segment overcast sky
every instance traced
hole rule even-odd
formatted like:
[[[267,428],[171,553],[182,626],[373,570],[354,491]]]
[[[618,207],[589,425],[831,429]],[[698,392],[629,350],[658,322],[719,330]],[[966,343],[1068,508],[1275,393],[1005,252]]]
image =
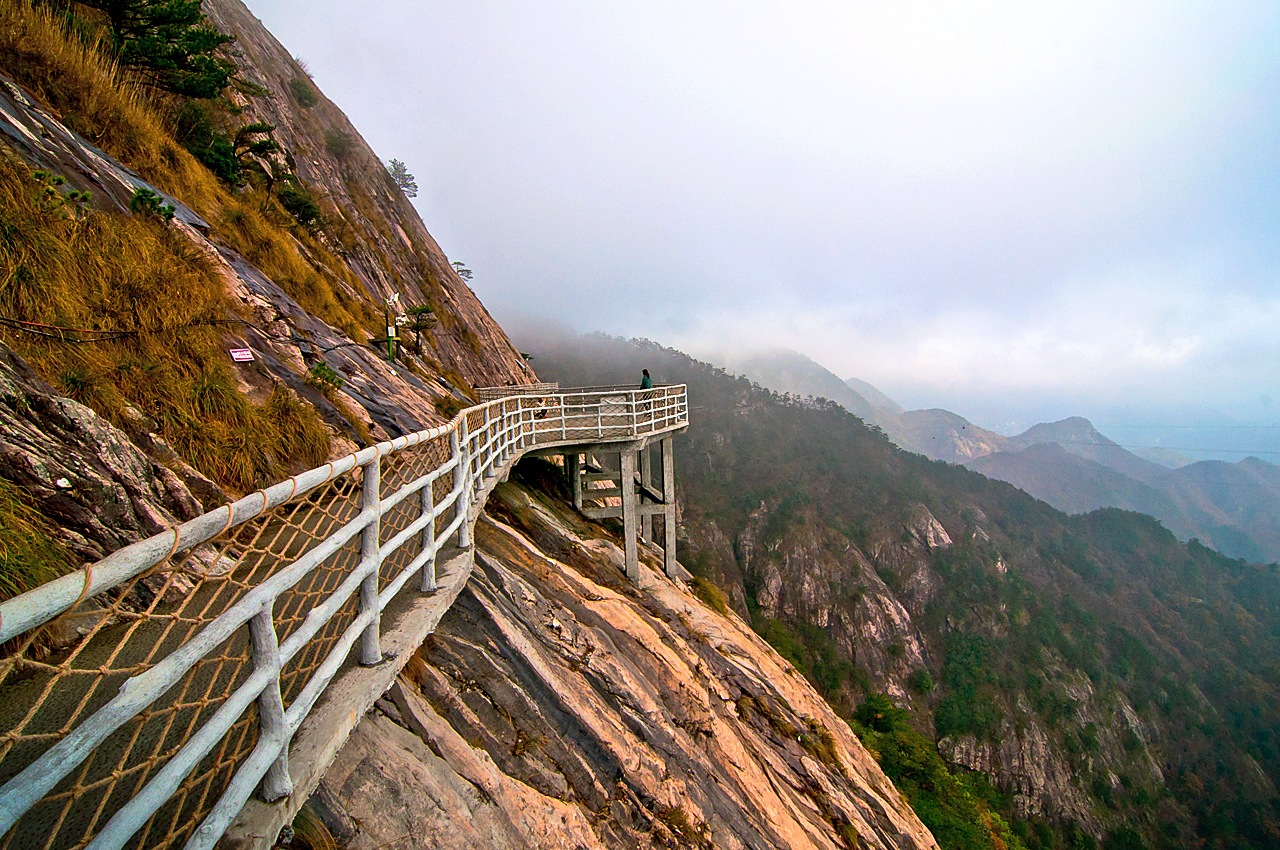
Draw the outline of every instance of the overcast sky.
[[[1262,2],[806,2],[607,2],[248,0],[250,7],[311,72],[384,158],[402,158],[418,179],[418,209],[447,254],[473,268],[475,290],[500,320],[522,311],[557,317],[580,329],[645,336],[697,352],[732,344],[791,346],[843,376],[867,379],[908,407],[945,406],[990,427],[1084,414],[1098,421],[1280,421],[1280,3]]]

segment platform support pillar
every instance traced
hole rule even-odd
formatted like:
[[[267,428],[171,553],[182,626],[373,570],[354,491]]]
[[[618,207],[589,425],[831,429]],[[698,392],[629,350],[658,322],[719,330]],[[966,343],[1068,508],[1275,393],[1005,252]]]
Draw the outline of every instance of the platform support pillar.
[[[637,452],[623,449],[620,453],[621,479],[621,494],[624,534],[625,569],[628,579],[635,583],[639,582],[640,576],[638,558],[637,523],[638,492],[635,481],[637,470]]]
[[[647,446],[639,451],[640,480],[644,488],[648,490],[653,490],[653,470],[651,446]],[[641,538],[647,542],[654,542],[653,525],[653,518],[651,514],[645,512],[641,517]],[[639,503],[644,504],[643,496]]]
[[[664,568],[668,577],[675,578],[677,573],[676,546],[676,501],[673,439],[669,435],[660,441],[661,455],[662,493],[665,507],[664,516]]]
[[[572,501],[575,509],[581,511],[583,507],[583,488],[581,471],[581,455],[575,451],[565,455],[565,469],[572,496]]]

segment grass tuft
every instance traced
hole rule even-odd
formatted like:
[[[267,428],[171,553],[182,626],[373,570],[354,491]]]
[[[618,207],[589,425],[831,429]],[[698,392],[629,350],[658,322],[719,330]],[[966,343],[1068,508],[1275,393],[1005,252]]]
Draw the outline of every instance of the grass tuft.
[[[71,571],[78,565],[72,554],[56,540],[52,523],[45,519],[25,493],[14,484],[0,477],[0,600],[10,598]]]
[[[727,597],[721,589],[707,578],[700,576],[695,576],[689,583],[691,590],[695,597],[722,616],[729,616],[729,606]]]
[[[260,191],[252,191],[227,204],[218,218],[218,232],[230,246],[255,264],[306,310],[341,330],[354,341],[362,342],[369,338],[369,330],[378,327],[378,316],[366,302],[349,294],[347,290],[358,291],[360,285],[340,261],[321,246],[313,234],[298,225],[286,233],[284,221],[278,225],[268,218],[273,211],[283,219],[285,215],[273,201],[268,202]],[[299,246],[307,252],[308,258],[299,253]]]

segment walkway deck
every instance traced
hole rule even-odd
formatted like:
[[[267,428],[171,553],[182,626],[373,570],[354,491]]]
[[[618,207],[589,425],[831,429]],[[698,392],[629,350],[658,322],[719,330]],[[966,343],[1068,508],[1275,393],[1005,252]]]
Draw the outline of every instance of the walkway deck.
[[[0,604],[0,637],[13,650],[0,664],[0,848],[213,847],[239,814],[236,834],[247,843],[270,843],[311,791],[346,735],[451,605],[471,572],[471,530],[489,492],[521,455],[563,449],[567,456],[610,445],[635,461],[634,449],[688,427],[685,387],[583,389],[552,393],[543,387],[497,389],[502,396],[463,411],[448,425],[385,442],[289,479],[124,549],[91,566]],[[254,792],[274,805],[248,802]]]

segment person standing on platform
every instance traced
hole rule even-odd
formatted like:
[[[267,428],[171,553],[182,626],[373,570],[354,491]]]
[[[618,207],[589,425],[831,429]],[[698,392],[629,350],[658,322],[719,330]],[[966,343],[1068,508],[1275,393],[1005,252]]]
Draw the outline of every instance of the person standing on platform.
[[[644,390],[648,389],[652,389],[654,385],[648,369],[642,369],[642,379],[640,385],[640,389]]]

